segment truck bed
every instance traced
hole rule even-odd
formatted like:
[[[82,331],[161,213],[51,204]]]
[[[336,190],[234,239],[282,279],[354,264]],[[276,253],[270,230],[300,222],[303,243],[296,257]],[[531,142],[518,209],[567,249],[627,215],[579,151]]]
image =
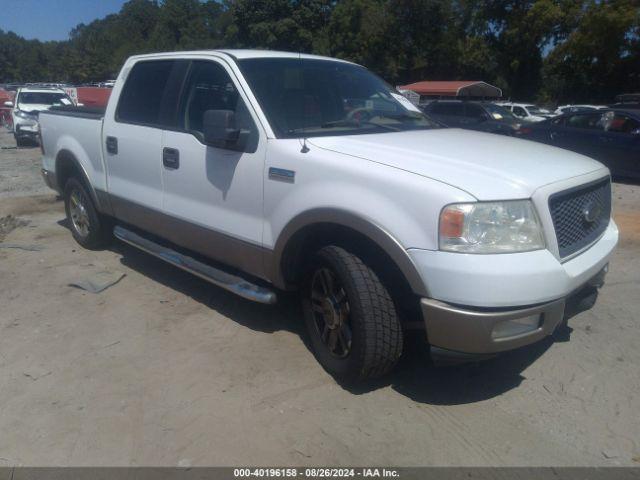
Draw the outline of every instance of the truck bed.
[[[105,108],[93,107],[64,106],[63,106],[56,106],[43,113],[46,113],[56,115],[69,116],[74,117],[95,119],[99,120],[103,118],[105,113]]]
[[[106,183],[105,170],[102,157],[102,127],[105,111],[100,109],[84,107],[67,106],[63,107],[55,107],[47,111],[41,112],[39,119],[43,150],[43,169],[56,172],[56,162],[61,153],[72,156],[81,163],[88,181],[94,188],[106,191]]]

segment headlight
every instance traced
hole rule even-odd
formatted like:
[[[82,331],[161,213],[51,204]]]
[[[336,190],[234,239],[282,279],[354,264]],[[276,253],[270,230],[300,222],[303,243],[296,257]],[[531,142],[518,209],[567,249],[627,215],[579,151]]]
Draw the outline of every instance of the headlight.
[[[16,116],[17,116],[24,119],[30,119],[31,117],[30,115],[25,112],[18,110],[16,111],[15,112]]]
[[[545,245],[540,223],[530,200],[519,200],[515,201],[466,203],[449,205],[443,209],[440,216],[439,233],[439,245],[441,250],[462,253],[476,253],[480,254],[521,252],[542,249]]]

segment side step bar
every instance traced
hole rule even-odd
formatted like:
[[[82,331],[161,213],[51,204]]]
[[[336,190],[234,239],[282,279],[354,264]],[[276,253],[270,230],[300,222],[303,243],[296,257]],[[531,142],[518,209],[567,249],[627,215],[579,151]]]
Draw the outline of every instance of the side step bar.
[[[238,276],[230,274],[156,243],[121,226],[115,226],[113,235],[122,241],[165,261],[170,264],[195,275],[211,283],[246,299],[265,304],[274,304],[277,300],[275,292],[266,288],[256,285]]]

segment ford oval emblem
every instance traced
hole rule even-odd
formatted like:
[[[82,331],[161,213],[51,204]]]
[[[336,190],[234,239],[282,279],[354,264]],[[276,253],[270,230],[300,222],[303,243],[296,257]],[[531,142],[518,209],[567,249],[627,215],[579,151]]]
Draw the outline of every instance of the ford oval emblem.
[[[588,223],[592,223],[596,221],[600,217],[601,211],[601,206],[597,203],[593,201],[588,201],[585,205],[582,212],[584,220]]]

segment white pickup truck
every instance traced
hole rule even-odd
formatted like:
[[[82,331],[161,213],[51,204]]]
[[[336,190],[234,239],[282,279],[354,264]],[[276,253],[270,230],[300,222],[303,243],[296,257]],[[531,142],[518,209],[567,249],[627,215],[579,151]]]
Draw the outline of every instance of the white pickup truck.
[[[414,334],[425,338],[438,361],[469,361],[526,345],[550,335],[571,313],[592,305],[619,237],[611,215],[611,186],[608,168],[587,157],[541,144],[479,132],[441,128],[375,75],[354,63],[322,57],[269,51],[221,50],[142,55],[130,58],[121,70],[105,112],[97,113],[69,107],[41,113],[44,176],[48,184],[62,194],[74,239],[87,248],[99,248],[115,237],[248,299],[273,304],[278,291],[299,290],[312,349],[322,366],[340,381],[353,382],[388,373],[401,355],[404,338]]]

